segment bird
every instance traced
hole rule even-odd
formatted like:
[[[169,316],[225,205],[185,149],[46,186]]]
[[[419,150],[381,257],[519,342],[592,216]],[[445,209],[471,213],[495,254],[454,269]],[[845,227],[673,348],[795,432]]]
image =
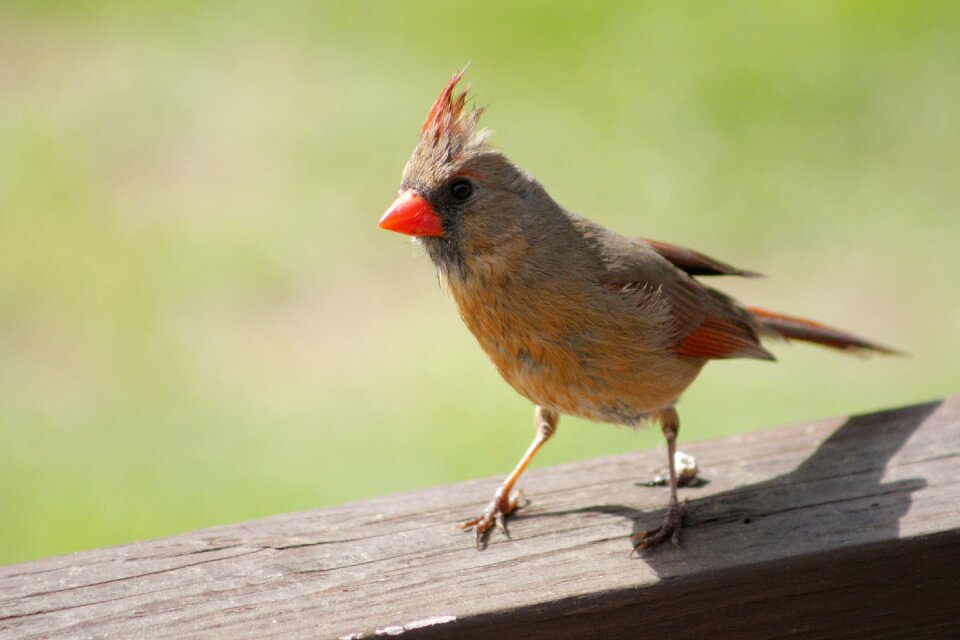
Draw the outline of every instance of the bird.
[[[760,340],[767,338],[811,343],[847,352],[898,353],[893,349],[814,321],[744,305],[699,280],[710,276],[757,277],[758,273],[733,266],[699,252],[668,243],[622,235],[562,208],[537,180],[488,143],[489,132],[478,126],[484,108],[467,107],[469,89],[456,92],[464,70],[454,73],[429,110],[416,145],[403,170],[398,197],[379,220],[379,228],[413,236],[433,262],[442,288],[452,297],[461,318],[507,384],[534,404],[535,438],[481,513],[459,525],[475,532],[477,549],[484,547],[494,527],[509,537],[507,518],[521,506],[517,482],[541,447],[556,433],[561,414],[632,427],[658,422],[667,444],[669,501],[661,524],[631,535],[632,552],[653,548],[668,539],[678,546],[688,503],[679,501],[675,454],[680,422],[675,404],[708,361],[735,358],[775,360]]]

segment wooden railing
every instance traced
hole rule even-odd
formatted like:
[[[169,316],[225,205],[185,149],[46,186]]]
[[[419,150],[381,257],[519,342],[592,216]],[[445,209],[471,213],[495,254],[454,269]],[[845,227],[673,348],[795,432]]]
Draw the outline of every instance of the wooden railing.
[[[512,541],[496,533],[485,550],[478,553],[471,537],[453,526],[487,501],[497,482],[491,479],[372,499],[327,509],[298,513],[0,568],[0,638],[369,638],[398,635],[407,638],[711,638],[960,638],[960,396],[946,400],[874,414],[785,427],[712,441],[684,443],[682,449],[698,458],[706,485],[681,491],[691,502],[681,550],[669,544],[630,558],[629,534],[660,522],[667,489],[645,487],[641,481],[662,465],[663,451],[647,451],[530,471],[522,482],[532,502],[511,520]]]

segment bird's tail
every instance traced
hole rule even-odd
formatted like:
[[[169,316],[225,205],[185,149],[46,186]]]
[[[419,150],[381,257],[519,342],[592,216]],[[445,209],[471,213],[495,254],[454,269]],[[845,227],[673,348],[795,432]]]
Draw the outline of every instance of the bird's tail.
[[[777,313],[755,307],[748,307],[747,310],[759,326],[761,335],[780,338],[788,341],[797,340],[855,353],[878,353],[902,355],[900,351],[864,339],[844,331],[809,320]]]

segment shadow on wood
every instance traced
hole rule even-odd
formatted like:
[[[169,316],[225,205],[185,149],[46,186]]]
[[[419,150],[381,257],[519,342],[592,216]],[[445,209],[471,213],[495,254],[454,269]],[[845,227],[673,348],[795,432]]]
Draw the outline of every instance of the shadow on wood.
[[[842,522],[810,523],[809,530],[796,530],[801,539],[817,535],[815,527],[822,526],[874,532],[882,536],[897,536],[900,518],[909,510],[912,493],[927,486],[923,477],[883,483],[882,478],[888,462],[914,432],[942,403],[933,402],[896,411],[851,417],[794,470],[781,476],[699,499],[689,497],[697,488],[682,489],[690,503],[687,528],[720,522],[749,525],[763,518],[834,499],[846,502],[864,496],[875,496],[868,509],[845,515]],[[621,516],[632,523],[634,533],[653,526],[662,519],[663,511],[643,511],[623,505],[604,504],[562,511],[550,511],[528,515],[519,510],[512,521],[519,522],[526,518],[559,517],[573,513],[594,512]],[[655,569],[658,554],[675,552],[672,546],[666,544],[642,554],[642,558]],[[811,493],[811,486],[823,490],[827,481],[834,485],[829,495]],[[787,531],[781,542],[802,544],[802,539],[792,540]],[[661,492],[665,500],[667,493],[665,487]],[[636,486],[648,486],[640,481]]]
[[[913,493],[928,486],[922,477],[882,482],[887,463],[942,403],[934,402],[894,411],[849,418],[794,470],[783,475],[691,501],[686,531],[715,524],[751,526],[764,519],[831,503],[847,503],[854,508],[820,513],[797,526],[778,528],[777,543],[801,555],[805,549],[820,549],[819,539],[845,537],[844,544],[822,556],[798,562],[770,558],[768,563],[759,562],[752,575],[740,584],[720,575],[675,582],[652,597],[638,599],[629,587],[621,595],[607,592],[588,603],[577,597],[528,612],[514,611],[517,638],[588,637],[755,638],[776,619],[774,638],[786,632],[814,637],[834,637],[840,629],[856,630],[852,637],[865,637],[866,630],[898,637],[906,627],[915,630],[922,628],[957,629],[956,614],[960,607],[940,607],[957,596],[958,582],[941,571],[952,559],[960,562],[959,532],[891,547],[881,542],[846,552],[845,547],[863,535],[883,539],[899,539],[901,518],[909,511]],[[640,511],[628,506],[606,504],[562,511],[544,512],[515,518],[552,518],[577,513],[610,513],[631,521],[634,533],[659,522],[664,512]],[[642,555],[643,561],[659,574],[659,559],[667,557],[667,567],[674,566],[677,550],[667,543]],[[697,535],[698,553],[723,555],[729,541]],[[501,635],[505,619],[493,614],[489,621],[477,620],[476,636]],[[890,584],[863,589],[878,577]]]

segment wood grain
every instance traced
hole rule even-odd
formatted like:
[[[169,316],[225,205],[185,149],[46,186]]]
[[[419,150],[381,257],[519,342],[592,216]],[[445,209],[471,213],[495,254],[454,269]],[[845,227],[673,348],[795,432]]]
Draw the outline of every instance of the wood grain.
[[[530,471],[522,483],[532,502],[511,521],[512,541],[495,534],[486,550],[477,553],[471,537],[453,526],[485,505],[498,481],[487,479],[198,531],[168,538],[0,567],[0,638],[366,638],[395,635],[407,638],[818,638],[960,638],[960,396],[947,400],[864,416],[783,427],[719,440],[683,444],[682,449],[698,458],[707,486],[680,491],[691,503],[683,550],[666,545],[640,557],[629,557],[629,534],[659,523],[668,490],[641,484],[662,465],[663,451],[647,451]]]

